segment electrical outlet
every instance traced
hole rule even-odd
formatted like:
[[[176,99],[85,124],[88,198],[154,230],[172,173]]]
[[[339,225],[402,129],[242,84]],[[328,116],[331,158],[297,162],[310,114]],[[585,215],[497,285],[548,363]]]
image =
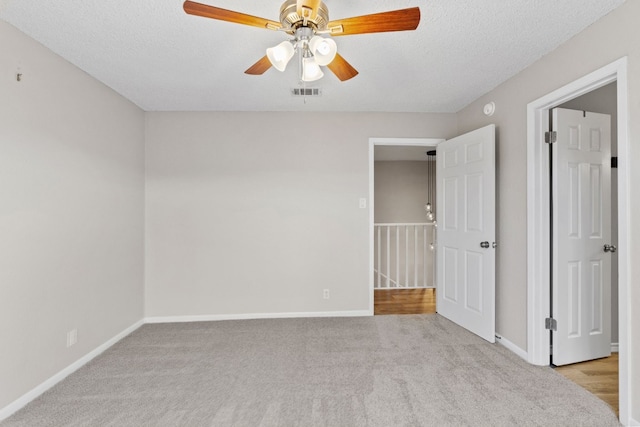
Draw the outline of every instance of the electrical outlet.
[[[366,208],[367,204],[367,199],[365,198],[360,198],[359,201],[359,208],[363,209]]]
[[[74,329],[68,332],[67,333],[67,347],[70,347],[77,343],[78,337],[77,333],[77,329]]]
[[[330,297],[330,293],[329,289],[324,289],[323,292],[323,298],[325,299],[329,299]]]

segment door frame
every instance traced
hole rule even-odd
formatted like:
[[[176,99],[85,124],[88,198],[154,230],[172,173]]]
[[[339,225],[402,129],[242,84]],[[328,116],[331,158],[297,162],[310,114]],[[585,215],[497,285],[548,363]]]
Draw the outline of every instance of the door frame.
[[[446,140],[443,138],[379,138],[373,137],[369,139],[369,146],[368,150],[369,154],[369,311],[370,316],[374,314],[374,255],[374,163],[374,156],[375,146],[418,146],[430,148],[436,147],[440,143]]]
[[[629,199],[629,167],[627,58],[623,57],[532,102],[527,105],[527,315],[527,360],[534,365],[548,365],[550,358],[549,334],[545,327],[545,318],[550,317],[550,262],[549,258],[550,236],[550,205],[548,196],[550,180],[549,175],[550,169],[547,147],[544,143],[544,132],[549,129],[549,110],[577,97],[610,83],[617,82],[618,176],[618,261],[619,375],[619,396],[620,418],[624,425],[630,423],[630,397],[628,346],[630,342],[630,299],[629,273],[630,265],[628,233],[630,229]]]

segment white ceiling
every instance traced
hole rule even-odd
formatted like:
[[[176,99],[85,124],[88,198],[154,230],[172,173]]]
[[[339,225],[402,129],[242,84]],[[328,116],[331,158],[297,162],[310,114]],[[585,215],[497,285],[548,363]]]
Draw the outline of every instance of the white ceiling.
[[[248,76],[243,71],[265,54],[265,49],[287,39],[285,33],[192,16],[184,13],[181,0],[0,0],[0,19],[5,20],[148,111],[330,111],[455,112],[515,74],[621,4],[625,0],[326,0],[331,20],[416,6],[421,8],[422,20],[416,31],[335,37],[339,53],[361,73],[347,82],[341,82],[327,69],[323,80],[307,85],[322,88],[323,96],[304,100],[290,96],[290,89],[297,86],[297,67],[293,61],[284,73],[271,69],[261,76]],[[199,0],[204,3],[278,21],[280,0]]]

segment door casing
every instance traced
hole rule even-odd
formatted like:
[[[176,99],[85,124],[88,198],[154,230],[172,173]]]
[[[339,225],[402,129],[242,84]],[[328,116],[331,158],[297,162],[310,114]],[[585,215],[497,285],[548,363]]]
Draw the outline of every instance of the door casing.
[[[628,233],[630,229],[629,214],[629,167],[627,58],[623,57],[528,104],[527,109],[527,308],[527,360],[534,365],[548,365],[550,354],[548,332],[545,328],[545,318],[549,317],[550,287],[550,261],[548,255],[550,240],[549,200],[548,195],[550,166],[544,139],[544,132],[549,129],[549,110],[568,101],[612,82],[617,81],[617,125],[618,135],[618,238],[619,289],[618,294],[619,337],[619,397],[620,419],[627,426],[631,421],[630,406],[631,392],[628,378],[630,370],[628,347],[630,343],[630,326],[629,322],[630,302],[629,270],[630,266]]]

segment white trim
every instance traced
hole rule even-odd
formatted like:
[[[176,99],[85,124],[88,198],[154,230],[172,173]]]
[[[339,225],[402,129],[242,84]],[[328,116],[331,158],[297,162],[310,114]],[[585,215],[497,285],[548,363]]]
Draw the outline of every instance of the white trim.
[[[200,315],[167,316],[151,317],[144,318],[144,322],[149,324],[160,323],[173,323],[196,322],[213,321],[236,320],[265,319],[290,318],[335,317],[359,317],[372,316],[368,310],[356,310],[354,311],[341,311],[319,312],[294,312],[272,313],[256,313],[234,314]]]
[[[369,220],[369,314],[373,316],[374,310],[374,214],[374,150],[376,145],[397,146],[415,146],[434,147],[446,140],[442,138],[379,138],[373,137],[369,139]]]
[[[144,321],[140,320],[116,335],[107,341],[73,363],[60,371],[19,398],[0,410],[0,421],[6,419],[51,388],[86,364],[123,338],[142,326]]]
[[[509,340],[497,334],[496,335],[496,342],[514,353],[522,359],[527,360],[528,358],[527,352],[513,343]]]
[[[630,332],[630,301],[629,270],[631,265],[628,236],[630,230],[629,195],[629,166],[627,58],[624,57],[538,99],[528,104],[527,109],[527,297],[528,313],[527,317],[528,355],[527,359],[531,364],[544,365],[549,364],[549,339],[544,327],[544,319],[549,316],[549,282],[550,268],[548,256],[549,240],[549,205],[547,196],[549,185],[549,165],[542,142],[548,119],[548,110],[567,101],[617,80],[618,148],[618,198],[619,280],[618,287],[619,303],[619,393],[620,421],[628,426],[631,422],[631,391],[628,379],[630,371],[628,347],[631,341]]]
[[[379,138],[373,137],[369,139],[370,145],[375,145],[398,146],[418,146],[435,147],[440,143],[446,140],[442,138]]]
[[[635,419],[631,418],[629,418],[629,422],[628,425],[631,426],[640,426],[640,421],[636,421]]]
[[[437,223],[433,222],[425,222],[423,223],[374,223],[374,226],[381,226],[385,227],[398,226],[433,226]]]
[[[611,343],[611,352],[614,353],[618,353],[619,351],[619,343]]]

